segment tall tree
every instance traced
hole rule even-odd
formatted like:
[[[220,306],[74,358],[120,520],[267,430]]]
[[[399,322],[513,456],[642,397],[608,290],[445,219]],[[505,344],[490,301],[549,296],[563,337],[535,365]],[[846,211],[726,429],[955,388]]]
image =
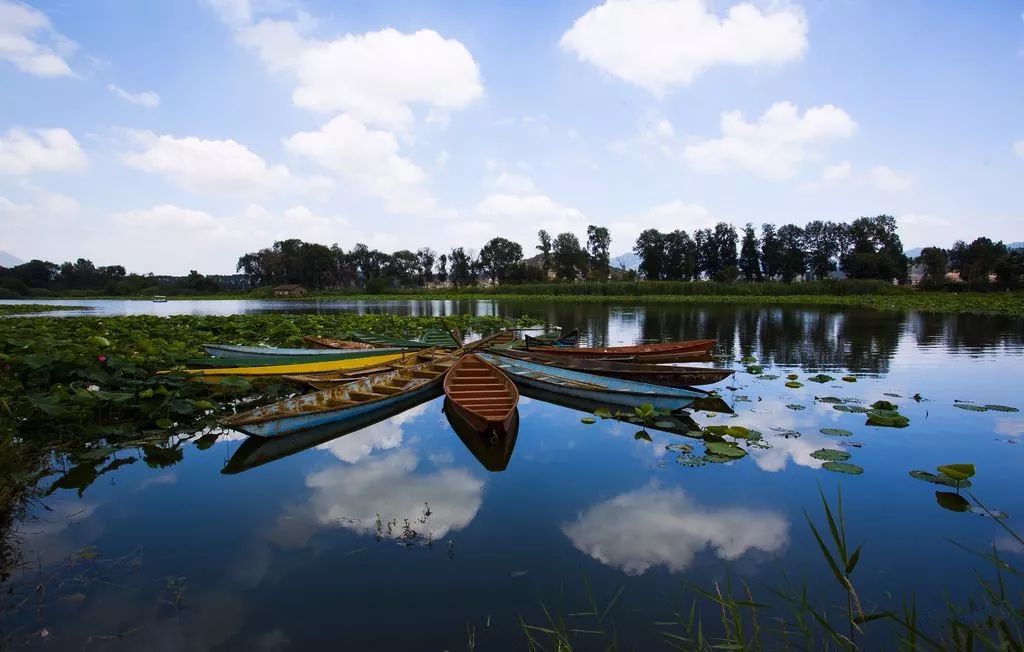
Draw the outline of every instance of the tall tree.
[[[561,281],[573,281],[584,276],[587,262],[587,255],[574,234],[566,232],[558,235],[552,243],[552,259],[556,275]]]
[[[897,279],[901,281],[905,280],[907,275],[908,259],[904,254],[902,244],[897,233],[895,217],[882,215],[871,218],[863,217],[855,220],[848,226],[849,248],[840,259],[844,273],[853,278],[870,278],[886,280]]]
[[[969,282],[984,282],[988,280],[990,275],[995,271],[998,261],[1008,253],[1006,246],[1001,242],[994,242],[986,237],[979,237],[968,245],[962,241],[956,242],[950,253],[950,265],[953,270],[958,272],[962,280]]]
[[[479,258],[482,271],[491,279],[492,283],[505,282],[517,263],[523,258],[522,246],[503,237],[496,237],[489,241],[480,251]]]
[[[763,223],[761,230],[761,259],[763,274],[767,280],[772,280],[781,273],[783,258],[783,252],[782,245],[779,239],[775,225],[768,223]]]
[[[824,279],[837,269],[838,258],[842,250],[842,230],[840,226],[830,221],[815,220],[808,223],[804,229],[804,243],[806,254],[806,261],[812,275],[818,279]]]
[[[551,268],[552,239],[546,230],[541,229],[538,233],[539,245],[535,248],[541,252],[541,268],[546,277]]]
[[[779,228],[778,233],[779,246],[781,251],[781,255],[779,273],[784,281],[788,283],[805,274],[806,266],[803,238],[803,229],[790,223]]]
[[[738,274],[737,263],[737,255],[738,235],[734,226],[720,221],[715,227],[713,234],[713,240],[717,255],[717,268],[712,275],[719,280],[734,280]]]
[[[688,281],[692,280],[697,272],[697,251],[696,244],[685,231],[678,229],[664,235],[664,266],[662,277],[667,280]]]
[[[759,281],[763,280],[760,257],[758,252],[759,244],[755,231],[751,223],[747,223],[744,229],[744,233],[741,246],[741,251],[739,259],[739,268],[745,280],[750,281]]]
[[[452,249],[449,259],[451,268],[450,271],[450,277],[452,284],[456,287],[460,287],[472,284],[475,280],[473,273],[474,262],[470,255],[461,247]]]
[[[610,268],[610,249],[611,237],[607,228],[590,225],[587,229],[587,248],[592,279],[603,281],[608,280]]]
[[[712,230],[707,228],[695,230],[694,239],[697,251],[697,264],[698,278],[705,275],[709,278],[713,278],[715,272],[720,268],[719,257],[719,250],[714,239],[714,234]]]
[[[639,260],[638,272],[647,280],[662,280],[665,276],[665,236],[656,229],[645,229],[639,236],[633,248],[633,252],[638,256]]]
[[[943,249],[938,247],[927,247],[922,249],[921,253],[917,258],[915,262],[924,267],[924,280],[932,282],[940,282],[944,280],[949,260],[947,252]]]
[[[433,270],[436,257],[436,252],[427,247],[417,250],[418,268],[418,285],[425,286],[433,282],[434,275]]]
[[[445,253],[439,254],[437,265],[437,273],[438,281],[443,284],[448,283],[448,271],[447,269],[448,257]]]

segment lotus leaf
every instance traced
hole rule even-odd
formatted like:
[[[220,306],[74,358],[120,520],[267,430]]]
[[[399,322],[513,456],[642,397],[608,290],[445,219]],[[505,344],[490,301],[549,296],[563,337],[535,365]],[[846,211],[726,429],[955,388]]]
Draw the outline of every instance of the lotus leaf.
[[[592,417],[583,417],[582,419],[581,417],[581,422],[585,424],[592,424],[596,423],[596,419]]]
[[[857,382],[857,378],[856,376],[848,375],[849,376],[844,376],[840,379],[843,381],[852,383]]]
[[[970,503],[964,498],[957,493],[949,492],[935,491],[936,502],[945,509],[956,512],[966,512],[971,508]]]
[[[937,469],[940,473],[956,481],[961,482],[974,476],[976,472],[974,464],[968,463],[959,463],[940,466]]]
[[[888,410],[873,410],[868,412],[868,417],[866,425],[871,425],[883,427],[894,427],[901,428],[909,425],[909,418],[902,415],[897,412]]]
[[[795,381],[790,381],[786,383],[785,384],[786,387],[796,389],[801,388],[804,386],[802,383]]]
[[[914,470],[908,473],[913,478],[934,484],[952,487],[968,488],[972,485],[969,480],[965,480],[958,483],[950,478],[945,476],[934,474],[926,471]]]
[[[899,409],[897,405],[885,400],[878,400],[870,406],[876,410],[896,411]]]
[[[871,410],[862,406],[852,405],[847,405],[844,404],[840,405],[833,405],[833,409],[843,412],[852,413],[869,413]]]
[[[746,372],[753,375],[758,375],[763,373],[763,367],[759,365],[750,365],[746,367]]]
[[[604,419],[612,418],[612,414],[609,408],[601,407],[603,408],[597,408],[594,412],[594,416]]]
[[[819,373],[818,375],[808,377],[807,380],[812,382],[821,383],[832,382],[835,378],[831,376],[824,374]]]
[[[796,380],[800,377],[796,374],[790,374],[786,375],[787,380]]]
[[[983,406],[989,410],[1004,412],[1019,412],[1019,409],[1015,407],[1001,405],[995,404],[987,404]]]
[[[847,437],[852,436],[853,433],[849,430],[832,428],[823,428],[819,430],[823,434],[831,436]]]
[[[818,449],[810,454],[810,456],[816,459],[826,461],[845,461],[851,458],[851,454],[847,452],[833,449]]]
[[[822,464],[822,468],[829,471],[854,475],[861,475],[864,471],[862,467],[851,463],[830,461]]]
[[[706,442],[706,450],[708,454],[728,458],[736,459],[744,457],[747,453],[743,449],[736,445],[728,442]]]

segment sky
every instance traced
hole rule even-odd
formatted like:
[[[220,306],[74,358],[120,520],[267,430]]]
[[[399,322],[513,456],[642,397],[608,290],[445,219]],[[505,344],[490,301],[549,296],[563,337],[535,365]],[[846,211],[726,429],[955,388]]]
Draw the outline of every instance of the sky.
[[[382,250],[465,247],[476,250],[495,235],[511,238],[533,254],[539,228],[584,237],[589,223],[610,228],[613,254],[628,252],[642,228],[698,230],[723,220],[738,226],[894,214],[905,247],[945,245],[983,235],[1009,242],[1024,240],[1024,0],[907,0],[883,1],[584,0],[499,2],[271,0],[0,0],[0,252],[60,262],[81,257],[146,274],[233,273],[239,256],[290,236],[348,249],[360,242]]]

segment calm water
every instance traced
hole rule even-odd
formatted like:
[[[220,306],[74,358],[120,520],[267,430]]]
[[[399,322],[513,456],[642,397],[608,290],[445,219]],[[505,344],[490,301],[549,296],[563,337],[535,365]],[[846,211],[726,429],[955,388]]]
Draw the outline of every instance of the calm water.
[[[5,624],[51,649],[251,650],[256,649],[463,650],[472,630],[478,650],[524,649],[519,619],[543,625],[542,603],[560,615],[583,611],[587,584],[602,605],[623,589],[610,615],[621,638],[643,649],[659,648],[656,623],[681,608],[684,582],[710,589],[729,574],[756,587],[806,584],[820,604],[839,604],[839,594],[804,520],[803,509],[822,524],[818,485],[831,497],[842,486],[851,541],[866,544],[854,578],[865,605],[896,609],[915,594],[926,628],[942,615],[942,598],[976,593],[972,569],[983,565],[948,539],[978,550],[996,548],[1024,564],[1024,554],[991,517],[945,510],[936,501],[934,485],[912,479],[907,472],[953,462],[974,462],[979,470],[971,491],[989,506],[1007,513],[1006,524],[1023,531],[1024,415],[1010,412],[974,412],[953,407],[956,399],[1024,408],[1019,384],[1024,372],[1024,322],[1012,319],[794,307],[541,305],[500,303],[407,302],[361,304],[360,311],[396,310],[408,314],[447,314],[467,311],[535,315],[555,325],[578,327],[592,344],[717,336],[721,365],[739,372],[715,387],[736,414],[693,413],[699,425],[745,425],[763,433],[768,446],[730,464],[682,465],[675,443],[703,447],[697,440],[655,430],[637,439],[637,426],[608,420],[584,425],[580,411],[525,396],[520,405],[520,428],[510,455],[454,433],[437,398],[354,433],[302,442],[312,447],[294,452],[246,444],[239,434],[181,440],[177,454],[118,453],[124,464],[97,477],[48,478],[43,486],[60,485],[21,527],[26,558],[39,560],[16,584],[50,578],[45,599],[36,596]],[[164,303],[76,302],[95,305],[105,314],[354,309],[349,305],[201,301]],[[864,415],[839,412],[815,397],[895,402],[912,423],[904,429],[866,427]],[[810,454],[821,447],[847,450],[864,475],[830,473]],[[746,374],[739,358],[751,353],[776,380]],[[837,377],[823,385],[805,380],[820,371]],[[803,389],[785,387],[787,373],[799,373]],[[825,436],[820,428],[849,429],[851,437]],[[89,559],[60,565],[84,549]],[[845,372],[858,375],[856,384],[837,380]]]

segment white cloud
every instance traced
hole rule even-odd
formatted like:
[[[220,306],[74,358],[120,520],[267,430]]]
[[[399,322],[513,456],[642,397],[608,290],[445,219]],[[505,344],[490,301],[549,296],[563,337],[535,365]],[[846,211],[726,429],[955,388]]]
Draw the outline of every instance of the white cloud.
[[[75,50],[75,44],[54,29],[48,17],[43,13],[25,4],[8,0],[0,0],[0,59],[8,61],[24,72],[42,77],[68,76],[73,74],[64,57]]]
[[[856,123],[845,111],[831,104],[807,109],[802,115],[792,102],[775,102],[755,123],[747,122],[740,111],[724,112],[721,117],[722,137],[687,146],[683,154],[685,160],[695,169],[710,172],[723,172],[735,169],[743,169],[770,180],[785,180],[793,177],[801,163],[811,156],[816,148],[830,141],[849,138],[856,129]]]
[[[494,189],[506,193],[522,195],[536,193],[537,191],[536,185],[530,177],[505,170],[503,170],[490,182]]]
[[[653,484],[637,490],[621,494],[589,508],[574,521],[563,526],[563,531],[576,548],[606,565],[618,568],[630,575],[638,575],[657,565],[665,566],[670,572],[682,572],[690,566],[698,553],[710,547],[720,559],[736,560],[753,549],[775,554],[788,543],[789,522],[782,515],[772,511],[730,507],[704,507],[679,489],[662,489]]]
[[[73,170],[85,167],[87,159],[77,140],[70,132],[62,128],[37,129],[32,132],[18,128],[11,128],[0,139],[0,174],[22,175],[37,172]]]
[[[423,403],[406,411],[353,433],[333,439],[316,447],[322,450],[327,450],[339,460],[350,463],[355,463],[369,456],[376,450],[389,450],[397,448],[403,443],[404,427],[424,414],[429,403]]]
[[[571,230],[578,227],[585,220],[582,212],[575,208],[563,206],[544,194],[513,194],[497,193],[486,196],[475,208],[479,214],[484,216],[536,221],[535,228],[546,228],[554,233],[563,230]]]
[[[561,38],[560,44],[565,50],[621,79],[660,95],[673,86],[687,85],[698,75],[715,65],[746,65],[783,63],[799,59],[807,48],[807,24],[801,8],[783,3],[766,12],[747,2],[732,6],[724,18],[710,10],[706,0],[608,0],[581,16]]]
[[[204,230],[218,227],[218,223],[212,215],[203,211],[188,209],[169,204],[161,204],[148,209],[141,209],[125,211],[112,215],[113,221],[125,227],[144,230],[165,228],[191,230]]]
[[[641,117],[636,134],[630,138],[613,141],[609,147],[613,152],[622,155],[639,155],[643,156],[652,149],[665,156],[675,158],[681,148],[681,142],[671,121],[656,111],[648,111]]]
[[[631,250],[635,240],[644,229],[653,228],[663,232],[669,232],[677,229],[684,230],[692,237],[695,230],[713,227],[719,220],[704,207],[696,204],[688,204],[681,200],[674,200],[653,207],[640,214],[627,216],[610,224],[609,228],[615,248],[619,250]]]
[[[406,520],[419,536],[439,540],[451,531],[463,529],[475,518],[482,501],[483,482],[463,468],[446,468],[426,473],[416,473],[420,463],[419,457],[408,449],[400,449],[381,457],[364,459],[357,465],[335,465],[307,476],[306,484],[312,492],[307,502],[286,512],[279,521],[279,527],[271,536],[272,540],[282,547],[302,547],[313,534],[322,529],[340,527],[362,534],[375,534],[378,514],[384,526],[387,537],[386,522],[398,522],[389,536],[398,537]],[[429,504],[430,516],[424,515]]]
[[[119,98],[130,103],[149,108],[154,108],[159,106],[161,100],[159,95],[153,91],[144,91],[136,93],[129,92],[114,84],[109,84],[108,89]]]
[[[908,189],[914,184],[915,180],[911,174],[891,169],[883,165],[873,167],[869,170],[868,175],[869,181],[878,189],[885,192],[900,192]]]
[[[176,138],[170,135],[158,135],[149,131],[136,131],[131,133],[131,140],[140,149],[124,154],[124,162],[131,167],[147,172],[159,174],[178,185],[194,192],[239,195],[277,189],[285,185],[292,177],[284,165],[268,165],[266,161],[243,145],[233,140],[210,140],[193,137]]]
[[[852,166],[847,160],[839,163],[825,166],[822,172],[821,181],[826,184],[836,184],[849,178],[852,173]]]
[[[1014,151],[1017,156],[1024,158],[1024,138],[1015,142],[1013,146]]]
[[[398,142],[391,132],[370,129],[347,114],[335,118],[314,132],[300,132],[287,139],[284,144],[289,151],[312,159],[333,172],[352,187],[384,200],[390,210],[397,212],[414,212],[428,210],[434,206],[434,200],[423,187],[426,173],[414,163],[398,155]]]

